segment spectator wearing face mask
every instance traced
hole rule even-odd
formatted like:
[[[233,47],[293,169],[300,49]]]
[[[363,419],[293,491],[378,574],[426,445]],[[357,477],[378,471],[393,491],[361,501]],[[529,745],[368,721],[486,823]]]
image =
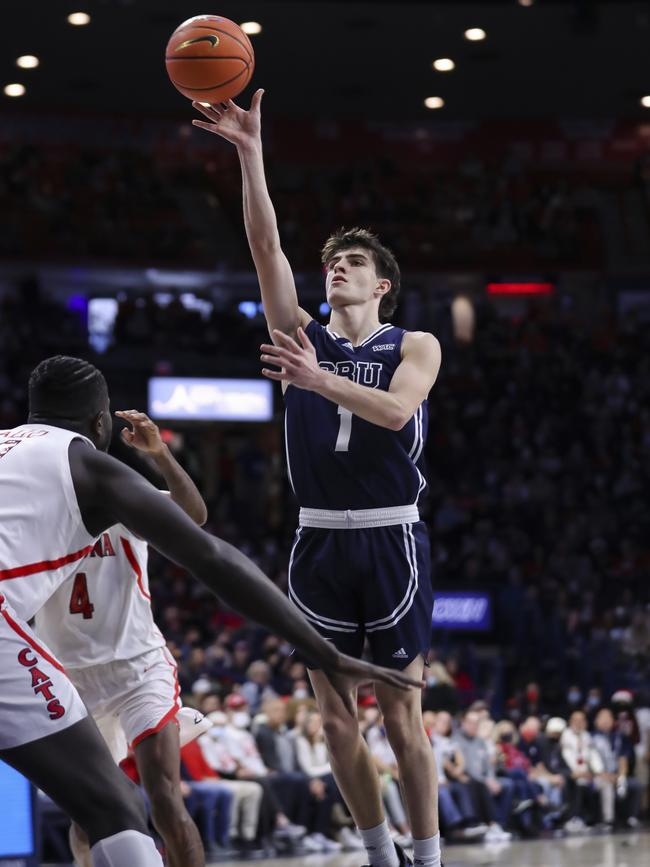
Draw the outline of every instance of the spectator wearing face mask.
[[[236,813],[235,794],[230,785],[221,780],[218,774],[207,762],[197,741],[193,741],[181,748],[181,775],[189,796],[193,798],[198,809],[201,835],[209,855],[217,856],[228,847],[231,835],[236,837]]]
[[[587,730],[587,719],[583,710],[576,710],[571,715],[568,726],[561,736],[562,755],[571,772],[571,776],[577,787],[577,792],[583,795],[582,811],[586,812],[586,818],[591,819],[592,823],[599,818],[606,830],[613,827],[615,793],[613,781],[607,774],[600,754],[595,747],[591,736]],[[593,794],[600,803],[600,817],[595,810]]]
[[[566,701],[564,717],[568,719],[573,712],[579,709],[583,709],[583,697],[582,692],[579,686],[574,684],[569,687],[566,694]]]
[[[199,761],[195,761],[196,750],[186,750],[183,755],[187,771],[196,782],[209,783],[211,777],[233,794],[229,839],[243,854],[252,855],[255,851],[255,842],[258,832],[264,790],[260,784],[252,780],[237,779],[238,763],[226,748],[224,735],[227,719],[224,713],[218,711],[212,713],[209,717],[214,726],[196,741],[204,761],[211,773],[206,772]]]
[[[536,823],[533,808],[537,805],[541,806],[541,800],[543,793],[542,787],[531,775],[531,763],[527,756],[519,749],[517,732],[513,723],[508,719],[495,724],[493,735],[497,755],[496,766],[501,775],[508,778],[513,782],[515,794],[515,802],[514,813],[523,831],[528,835],[534,834],[539,830]]]
[[[251,721],[246,700],[238,693],[233,693],[225,699],[226,722],[223,728],[217,732],[217,738],[235,765],[233,777],[238,780],[246,780],[258,783],[264,791],[260,814],[260,824],[259,833],[263,842],[273,836],[281,840],[299,841],[305,834],[306,829],[291,822],[282,809],[282,805],[276,793],[276,784],[281,787],[282,783],[280,775],[271,775],[261,757],[255,739],[249,729]]]
[[[593,739],[594,745],[602,760],[604,767],[604,776],[614,787],[616,799],[615,811],[622,822],[633,828],[638,827],[641,801],[641,787],[637,780],[629,774],[631,758],[634,752],[631,740],[628,736],[615,728],[614,716],[609,708],[603,708],[598,713],[595,720]]]
[[[555,752],[548,736],[541,733],[541,723],[538,717],[530,716],[522,724],[519,731],[520,735],[518,747],[530,762],[529,778],[534,781],[541,787],[544,800],[538,799],[549,808],[543,818],[543,823],[546,828],[552,828],[562,819],[567,809],[565,798],[566,792],[566,777],[568,769],[561,757],[559,749]],[[557,738],[565,728],[564,721],[559,720],[561,724]]]

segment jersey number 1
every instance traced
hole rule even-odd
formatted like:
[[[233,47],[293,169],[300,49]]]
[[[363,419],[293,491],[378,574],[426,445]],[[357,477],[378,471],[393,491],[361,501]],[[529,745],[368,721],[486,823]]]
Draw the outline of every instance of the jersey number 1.
[[[71,614],[82,614],[84,619],[91,619],[94,611],[94,606],[90,601],[88,592],[86,574],[82,572],[76,575],[74,581],[70,601],[69,610]]]
[[[339,405],[338,408],[338,413],[340,417],[340,424],[335,448],[335,452],[348,452],[351,433],[352,421],[353,413],[349,410]]]

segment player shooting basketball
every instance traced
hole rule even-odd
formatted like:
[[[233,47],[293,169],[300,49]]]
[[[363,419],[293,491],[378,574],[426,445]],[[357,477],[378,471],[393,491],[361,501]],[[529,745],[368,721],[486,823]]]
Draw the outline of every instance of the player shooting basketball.
[[[422,471],[422,451],[427,429],[427,396],[436,379],[441,362],[439,342],[429,333],[404,331],[387,322],[396,306],[401,275],[393,254],[365,229],[342,230],[328,239],[321,254],[326,270],[326,296],[332,312],[328,327],[322,327],[299,306],[292,270],[281,248],[275,213],[266,184],[262,154],[260,108],[263,91],[256,91],[249,112],[229,101],[209,108],[193,103],[206,119],[192,122],[236,145],[243,175],[243,207],[247,236],[260,283],[264,311],[273,343],[261,346],[265,377],[281,382],[285,395],[288,474],[300,505],[300,522],[289,566],[289,596],[300,611],[336,647],[359,658],[367,638],[373,659],[420,679],[430,642],[433,603],[428,533],[418,513],[418,499],[426,484]],[[383,811],[378,777],[356,720],[313,659],[309,672],[320,707],[335,776],[364,840],[372,867],[396,867],[409,862],[399,847],[393,845]],[[379,683],[375,688],[390,743],[396,755],[414,842],[415,865],[440,867],[437,809],[437,779],[432,750],[422,724],[420,690],[400,691]],[[349,700],[356,699],[356,686],[349,684]]]

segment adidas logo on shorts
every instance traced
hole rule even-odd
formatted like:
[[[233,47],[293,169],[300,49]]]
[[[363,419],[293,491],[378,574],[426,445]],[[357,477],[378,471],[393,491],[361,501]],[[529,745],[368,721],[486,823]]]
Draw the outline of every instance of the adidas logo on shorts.
[[[408,654],[403,647],[398,650],[392,654],[392,658],[404,659],[408,658]]]

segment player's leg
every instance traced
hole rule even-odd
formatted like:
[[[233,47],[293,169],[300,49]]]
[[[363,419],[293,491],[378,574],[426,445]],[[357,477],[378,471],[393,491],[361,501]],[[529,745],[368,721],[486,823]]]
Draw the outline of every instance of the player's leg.
[[[111,678],[120,686],[112,695],[106,707],[119,721],[126,738],[126,743],[132,745],[140,779],[148,795],[153,823],[164,842],[169,864],[173,867],[202,867],[205,863],[204,853],[198,829],[187,811],[181,792],[179,727],[175,719],[180,709],[179,688],[176,663],[166,647],[158,647],[130,659],[117,661],[111,664]]]
[[[365,621],[373,662],[390,667],[397,667],[419,680],[423,674],[424,658],[430,646],[433,603],[430,567],[430,546],[425,524],[418,523],[367,530],[368,556],[374,581],[368,581],[364,589]],[[375,692],[383,714],[387,737],[397,759],[401,786],[414,842],[415,862],[423,867],[440,867],[437,791],[437,774],[432,746],[426,733],[422,718],[421,691],[417,689],[402,691],[376,683]]]
[[[303,527],[298,531],[289,564],[289,595],[302,614],[330,641],[340,650],[352,656],[360,656],[363,648],[363,634],[359,626],[355,582],[358,571],[350,557],[350,531]],[[356,717],[352,716],[326,676],[310,666],[309,674],[319,707],[333,771],[341,792],[359,828],[370,828],[382,822],[384,817],[378,776],[366,745],[361,735]],[[356,692],[350,688],[350,692],[356,705]]]
[[[203,867],[205,860],[203,847],[197,827],[187,812],[181,793],[180,778],[180,751],[178,727],[175,722],[171,721],[159,731],[145,738],[136,745],[134,752],[139,774],[150,801],[152,820],[164,842],[170,867]]]
[[[376,683],[376,696],[383,714],[387,737],[396,757],[399,769],[400,781],[414,841],[428,840],[438,834],[437,775],[432,747],[423,725],[420,692],[414,689],[406,692]],[[410,675],[419,679],[422,675],[424,662],[420,655],[403,670]],[[438,847],[438,861],[432,860],[431,865],[439,864],[439,851]],[[421,862],[429,867],[428,862]]]
[[[93,865],[104,867],[126,863],[140,867],[160,867],[162,861],[147,830],[144,805],[134,786],[115,764],[92,718],[86,718],[56,733],[16,747],[0,751],[0,758],[15,768],[51,797],[86,833],[92,848]]]
[[[341,698],[325,675],[320,670],[310,670],[309,674],[322,718],[324,735],[328,748],[330,761],[336,782],[359,829],[373,828],[384,821],[384,812],[378,775],[366,743],[361,734],[357,718],[350,715]],[[352,695],[356,707],[356,689]]]
[[[128,746],[123,729],[114,714],[107,713],[105,707],[106,695],[105,684],[112,682],[111,673],[111,664],[104,664],[75,670],[72,676],[74,684],[84,702],[111,754],[116,766],[128,755]],[[72,821],[69,832],[69,843],[76,867],[92,867],[92,856],[89,842],[85,833],[77,823]]]
[[[308,620],[341,651],[355,657],[360,657],[363,649],[363,630],[359,622],[358,583],[363,577],[364,550],[356,543],[358,535],[355,531],[300,528],[291,556],[289,572],[289,587],[290,597]],[[340,791],[363,837],[372,867],[399,867],[399,859],[391,839],[383,808],[379,778],[355,716],[351,715],[340,696],[323,673],[310,667],[309,673],[321,714],[332,770]],[[356,707],[356,690],[350,687],[349,694]]]

